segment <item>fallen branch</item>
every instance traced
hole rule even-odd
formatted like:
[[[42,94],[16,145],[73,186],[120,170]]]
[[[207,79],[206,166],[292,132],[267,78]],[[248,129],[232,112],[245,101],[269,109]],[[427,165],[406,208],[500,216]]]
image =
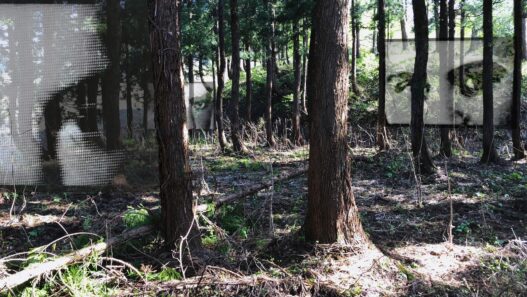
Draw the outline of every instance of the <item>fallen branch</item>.
[[[105,242],[94,244],[53,260],[46,262],[32,265],[25,269],[0,280],[0,293],[8,291],[32,279],[60,269],[65,266],[82,260],[93,254],[98,254],[103,252],[114,245],[122,243],[132,238],[143,236],[151,232],[153,228],[149,226],[146,226],[131,230],[120,235],[109,239]]]
[[[246,190],[240,193],[237,193],[218,198],[216,201],[216,204],[218,207],[226,203],[237,200],[240,200],[257,193],[272,186],[274,183],[286,181],[303,175],[307,173],[307,169],[302,169],[289,173],[283,173],[279,176],[269,181],[265,181],[260,184],[250,187]]]

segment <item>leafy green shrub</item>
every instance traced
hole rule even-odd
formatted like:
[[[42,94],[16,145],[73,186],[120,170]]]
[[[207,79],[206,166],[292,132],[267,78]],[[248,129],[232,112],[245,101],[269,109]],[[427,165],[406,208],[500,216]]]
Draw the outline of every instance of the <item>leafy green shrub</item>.
[[[151,224],[152,222],[152,218],[150,214],[147,209],[143,207],[136,209],[130,206],[129,206],[127,211],[123,214],[123,221],[127,228],[131,228],[130,229],[139,227]]]

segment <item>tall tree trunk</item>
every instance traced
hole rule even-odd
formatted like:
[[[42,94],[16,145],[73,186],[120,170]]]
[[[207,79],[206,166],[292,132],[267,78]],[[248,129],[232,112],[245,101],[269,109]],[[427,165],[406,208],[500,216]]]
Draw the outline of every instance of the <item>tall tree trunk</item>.
[[[127,121],[128,137],[133,139],[133,116],[132,93],[132,77],[130,67],[129,45],[124,43],[126,58],[125,56],[126,62],[126,67],[125,65],[126,70],[125,83],[126,88],[125,92],[127,111]]]
[[[218,140],[221,150],[225,151],[227,141],[225,135],[224,131],[223,114],[223,92],[225,84],[225,72],[226,68],[225,47],[225,35],[224,12],[224,0],[218,0],[218,9],[217,13],[218,19],[218,48],[217,52],[218,62],[218,67],[217,80],[218,78],[217,96],[215,100],[215,116],[217,128],[218,136]]]
[[[523,60],[527,60],[527,32],[527,15],[524,14],[522,10],[522,33],[523,31],[522,38],[522,56]]]
[[[408,47],[408,36],[406,28],[406,16],[403,16],[400,20],[401,31],[403,44],[403,48],[405,51]]]
[[[303,68],[302,73],[303,71],[302,80],[302,104],[301,102],[302,108],[304,113],[307,114],[307,105],[306,101],[307,93],[307,85],[308,67],[308,63],[307,59],[308,55],[308,29],[307,18],[305,18],[303,22],[303,53],[302,62]]]
[[[356,13],[355,0],[351,0],[351,26],[352,36],[351,59],[351,83],[352,89],[354,94],[358,94],[358,89],[356,71],[357,49],[357,38],[356,34],[357,32],[356,28],[357,26],[356,17]]]
[[[121,73],[120,65],[121,45],[121,8],[119,0],[107,0],[107,23],[106,42],[108,50],[108,58],[110,62],[103,79],[102,88],[103,120],[106,134],[107,150],[114,150],[120,147],[120,106],[119,108]]]
[[[377,46],[377,26],[374,26],[372,31],[372,40],[371,53],[376,54]],[[377,7],[374,7],[373,15],[378,17],[378,14]],[[377,24],[379,22],[378,18],[377,20]]]
[[[150,13],[150,39],[152,51],[153,70],[155,85],[155,104],[158,142],[159,146],[159,165],[161,212],[161,226],[167,245],[170,246],[187,235],[186,241],[191,249],[199,248],[201,244],[198,228],[194,220],[192,188],[192,175],[189,163],[188,135],[186,124],[186,110],[184,94],[184,82],[182,64],[180,21],[180,0],[152,0],[148,2]]]
[[[361,45],[360,40],[360,30],[361,28],[360,17],[356,17],[359,19],[356,22],[356,31],[355,35],[356,39],[355,41],[356,47],[356,57],[359,58],[361,57],[360,48]]]
[[[465,38],[465,19],[466,13],[464,8],[465,2],[465,0],[461,0],[459,5],[460,17],[460,59],[459,76],[459,80],[460,92],[464,94],[464,82],[465,76],[464,74],[465,70],[464,65],[465,43],[464,44]]]
[[[512,109],[511,113],[512,119],[511,123],[512,129],[512,136],[514,156],[515,159],[524,159],[525,154],[521,139],[521,93],[522,71],[522,56],[523,36],[525,33],[522,26],[523,14],[523,0],[514,0],[514,44],[515,48],[514,65],[513,92]]]
[[[248,40],[246,40],[245,45],[245,49],[247,53],[247,57],[245,60],[244,66],[246,74],[246,109],[245,118],[246,122],[251,122],[252,112],[252,69],[251,60],[249,55],[250,49],[250,44]]]
[[[150,72],[149,74],[145,68],[144,72],[146,73],[142,74],[141,83],[141,88],[143,91],[143,127],[145,140],[147,138],[149,133],[148,132],[149,127],[148,126],[148,120],[149,104],[151,100],[150,92],[148,88],[148,81],[146,76],[151,74]]]
[[[274,37],[275,26],[274,15],[274,9],[273,4],[270,0],[265,0],[265,4],[268,12],[269,22],[269,26],[267,36],[266,71],[266,101],[265,116],[266,136],[267,142],[270,147],[275,147],[275,141],[273,135],[272,112],[272,103],[273,91],[275,80],[275,60]]]
[[[376,139],[376,144],[381,151],[384,150],[389,149],[389,143],[386,125],[387,122],[385,109],[386,89],[385,91],[386,84],[385,80],[386,76],[386,61],[385,56],[386,52],[385,43],[386,36],[385,9],[385,0],[377,0],[378,22],[378,31],[377,48],[379,55],[379,92],[377,116]]]
[[[441,0],[433,0],[434,18],[434,24],[436,40],[440,38],[440,25],[439,6],[439,1]]]
[[[232,59],[232,87],[231,96],[233,111],[232,109],[231,130],[231,135],[234,152],[245,152],[246,150],[242,140],[240,119],[239,118],[239,99],[240,77],[240,34],[238,14],[238,7],[237,0],[230,0],[231,22]]]
[[[199,55],[198,66],[198,73],[200,77],[200,80],[203,86],[206,90],[208,93],[213,92],[213,87],[209,86],[209,84],[205,81],[205,77],[203,63],[204,58],[202,54]]]
[[[304,229],[308,240],[323,243],[340,243],[347,244],[366,243],[367,239],[362,228],[351,185],[351,161],[349,153],[347,129],[347,106],[349,91],[349,63],[348,48],[349,0],[326,0],[317,2],[314,11],[309,66],[308,87],[311,122],[310,152],[308,178],[308,206]]]
[[[418,173],[429,174],[433,173],[434,167],[426,142],[424,134],[424,106],[427,71],[428,55],[429,48],[428,39],[428,22],[426,5],[425,0],[412,0],[414,14],[416,55],[414,67],[414,72],[411,85],[411,133],[412,151],[414,160]]]
[[[498,162],[499,158],[495,148],[494,136],[493,93],[493,33],[492,0],[483,0],[483,20],[484,42],[483,65],[483,153],[481,161],[483,163],[494,163]]]
[[[440,5],[439,38],[441,41],[445,41],[449,40],[449,14],[447,0],[440,0]],[[440,137],[441,141],[440,146],[440,155],[447,157],[451,157],[452,151],[451,153],[450,130],[448,127],[440,127]],[[452,111],[446,106],[450,106],[450,100],[449,96],[450,92],[450,87],[447,80],[441,80],[439,89],[441,105],[449,112]],[[439,46],[440,64],[440,73],[443,74],[448,72],[449,68],[449,59],[448,46]]]
[[[86,118],[87,126],[87,132],[98,132],[97,111],[97,102],[99,83],[100,79],[99,76],[94,76],[87,80],[87,120]]]
[[[301,70],[302,64],[300,50],[300,37],[299,20],[294,21],[293,28],[293,53],[294,75],[294,83],[293,106],[293,114],[292,118],[293,130],[293,143],[296,145],[303,145],[303,140],[300,127],[300,110],[301,82],[302,84],[301,77],[302,75]]]

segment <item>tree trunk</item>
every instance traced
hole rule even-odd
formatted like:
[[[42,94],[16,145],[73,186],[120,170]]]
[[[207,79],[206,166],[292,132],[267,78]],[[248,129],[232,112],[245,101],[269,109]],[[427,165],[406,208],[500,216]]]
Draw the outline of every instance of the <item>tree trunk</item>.
[[[121,45],[121,26],[120,22],[121,16],[121,8],[119,0],[107,0],[107,23],[106,42],[108,50],[108,58],[110,63],[104,76],[102,87],[103,118],[106,135],[107,147],[108,150],[114,150],[120,147],[120,106],[119,108],[121,73],[120,65]]]
[[[275,63],[274,59],[275,55],[274,50],[274,34],[275,28],[274,13],[274,9],[273,5],[269,0],[265,0],[265,4],[267,8],[269,21],[269,26],[267,36],[266,71],[266,101],[265,116],[266,136],[267,142],[270,147],[275,147],[275,141],[273,136],[272,113],[272,103],[273,91],[275,79]]]
[[[205,77],[203,66],[203,59],[204,59],[202,54],[199,55],[198,66],[198,71],[200,78],[200,80],[203,86],[207,91],[208,93],[213,92],[213,87],[210,87],[205,80],[204,75]]]
[[[440,0],[439,40],[444,41],[449,40],[449,12],[447,2],[447,0]],[[451,155],[450,129],[447,127],[440,127],[440,155],[449,158]],[[447,107],[450,106],[450,88],[448,80],[441,80],[439,89],[440,93],[440,98],[441,104],[448,112],[452,111]],[[448,47],[440,46],[439,50],[440,60],[440,74],[447,73],[449,69],[449,58]]]
[[[347,106],[349,91],[348,27],[350,6],[348,0],[326,0],[317,2],[314,10],[309,65],[308,87],[311,122],[310,153],[308,177],[308,206],[304,229],[308,240],[323,243],[339,243],[343,244],[366,243],[367,239],[362,228],[351,185],[351,161],[349,153],[347,129]]]
[[[252,68],[250,56],[248,55],[246,59],[245,60],[244,66],[246,74],[246,113],[245,118],[246,122],[251,122],[252,114]],[[248,40],[245,43],[245,47],[247,54],[250,52],[250,44]]]
[[[98,132],[97,111],[97,102],[99,83],[100,79],[98,76],[94,76],[87,80],[87,120],[86,118],[87,126],[87,132]]]
[[[434,170],[434,166],[430,154],[428,150],[424,133],[424,106],[427,71],[428,55],[429,48],[428,39],[428,23],[426,5],[425,0],[412,0],[414,14],[416,55],[414,67],[414,72],[411,85],[411,133],[412,151],[416,169],[418,174],[431,174]]]
[[[522,51],[523,55],[522,56],[523,60],[527,60],[527,19],[527,15],[523,14],[523,10],[522,12]]]
[[[125,98],[126,96],[127,116],[127,124],[128,136],[131,140],[133,137],[133,116],[132,93],[132,76],[130,70],[130,66],[129,45],[125,43],[124,48],[125,46],[126,62],[126,74],[125,79],[126,93]]]
[[[231,135],[234,152],[246,152],[246,148],[242,141],[241,127],[239,116],[239,99],[240,77],[240,35],[238,13],[237,0],[230,0],[231,20],[231,30],[232,52],[232,87],[231,96],[232,104]]]
[[[356,32],[357,34],[356,25],[357,27],[356,17],[355,0],[351,0],[351,26],[352,36],[351,59],[351,82],[352,90],[354,94],[358,94],[358,88],[356,74],[357,47],[357,39]]]
[[[308,56],[308,49],[309,51],[308,44],[308,30],[307,17],[303,22],[303,51],[304,51],[302,59],[303,70],[301,71],[303,72],[302,79],[303,79],[302,84],[302,104],[301,102],[302,108],[304,113],[307,114],[307,105],[306,101],[307,89],[308,64],[307,58]]]
[[[217,13],[218,19],[218,48],[217,52],[218,62],[218,66],[217,81],[218,79],[217,96],[215,102],[215,116],[217,128],[218,136],[218,140],[221,150],[225,151],[227,141],[225,136],[223,122],[223,92],[225,85],[225,72],[226,68],[225,47],[225,35],[224,12],[224,0],[218,0],[218,9]]]
[[[377,40],[377,26],[374,26],[372,31],[372,40],[371,53],[376,54]],[[377,7],[374,7],[373,15],[378,17],[379,16],[378,14]],[[379,21],[377,18],[377,23],[378,25]]]
[[[199,248],[201,244],[198,228],[194,220],[192,189],[192,176],[189,161],[188,135],[186,124],[186,110],[184,94],[184,82],[182,65],[180,21],[180,0],[153,0],[148,2],[150,13],[150,39],[152,51],[153,70],[155,85],[155,104],[158,142],[159,146],[159,165],[161,212],[161,226],[168,247],[172,246],[177,241],[188,235],[185,242],[192,249]]]
[[[360,48],[361,45],[360,40],[360,35],[361,23],[358,21],[356,21],[356,31],[355,35],[356,39],[355,41],[356,51],[356,55],[357,59],[361,57]],[[358,20],[360,20],[360,17],[358,17]]]
[[[386,51],[385,44],[386,33],[385,20],[385,0],[377,0],[378,22],[378,29],[377,48],[379,55],[379,92],[377,116],[376,139],[376,144],[381,151],[384,150],[389,149],[389,143],[386,126],[387,118],[386,120],[385,104],[386,92],[385,88],[386,68],[386,64],[385,55]]]
[[[434,18],[434,24],[436,40],[440,38],[440,25],[439,6],[439,1],[441,0],[433,0]]]
[[[465,2],[465,0],[461,0],[460,3],[459,7],[460,15],[460,42],[461,40],[460,47],[460,59],[459,76],[459,80],[460,92],[462,93],[466,92],[464,90],[464,74],[465,70],[464,66],[464,62],[465,44],[464,45],[465,37],[465,19],[466,13],[464,8]]]
[[[522,72],[522,55],[523,37],[524,33],[522,24],[523,16],[523,0],[514,0],[514,44],[515,48],[513,82],[513,95],[511,116],[512,116],[511,122],[514,157],[516,159],[524,159],[525,154],[521,139],[521,94]]]
[[[405,51],[408,47],[408,36],[406,28],[406,20],[404,15],[400,20],[401,31],[403,44],[403,48]]]
[[[293,126],[293,143],[296,145],[303,145],[303,140],[300,127],[300,110],[301,82],[301,74],[302,76],[301,70],[302,64],[300,50],[300,36],[299,21],[294,21],[293,30],[293,53],[294,75],[294,79],[293,110],[292,122]]]
[[[483,153],[481,161],[483,163],[496,163],[499,159],[495,147],[494,139],[493,104],[493,40],[493,33],[492,0],[483,0],[483,20],[484,42],[483,65]]]

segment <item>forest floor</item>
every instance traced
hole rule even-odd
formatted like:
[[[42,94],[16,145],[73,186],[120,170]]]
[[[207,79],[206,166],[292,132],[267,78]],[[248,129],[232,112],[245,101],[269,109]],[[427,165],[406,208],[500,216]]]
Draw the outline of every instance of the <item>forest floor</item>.
[[[437,174],[420,178],[415,175],[407,148],[408,130],[395,127],[392,131],[394,149],[379,153],[373,146],[370,131],[358,131],[351,143],[353,158],[353,188],[363,226],[372,244],[365,248],[305,243],[301,230],[307,204],[307,176],[275,183],[269,189],[215,208],[214,200],[231,193],[237,193],[285,172],[294,172],[308,166],[308,147],[270,150],[253,147],[249,156],[222,155],[209,143],[192,144],[192,160],[198,204],[207,206],[198,219],[206,252],[194,257],[194,264],[184,270],[178,261],[180,251],[178,245],[169,253],[163,247],[159,234],[154,233],[112,248],[110,255],[134,266],[135,270],[108,257],[95,258],[50,275],[12,293],[25,296],[72,295],[78,296],[182,294],[188,296],[286,296],[293,295],[344,296],[525,296],[527,289],[527,163],[506,161],[499,165],[483,166],[478,163],[479,136],[462,140],[464,149],[456,143],[453,157],[447,160],[436,156]],[[124,188],[96,193],[38,193],[15,194],[6,191],[0,198],[0,258],[34,249],[64,237],[48,248],[49,254],[34,252],[0,260],[0,277],[46,259],[50,254],[61,254],[100,240],[144,224],[155,224],[159,201],[156,191],[138,191]],[[448,243],[448,228],[451,217],[453,224],[453,246]],[[500,149],[502,156],[508,155],[504,144]]]

